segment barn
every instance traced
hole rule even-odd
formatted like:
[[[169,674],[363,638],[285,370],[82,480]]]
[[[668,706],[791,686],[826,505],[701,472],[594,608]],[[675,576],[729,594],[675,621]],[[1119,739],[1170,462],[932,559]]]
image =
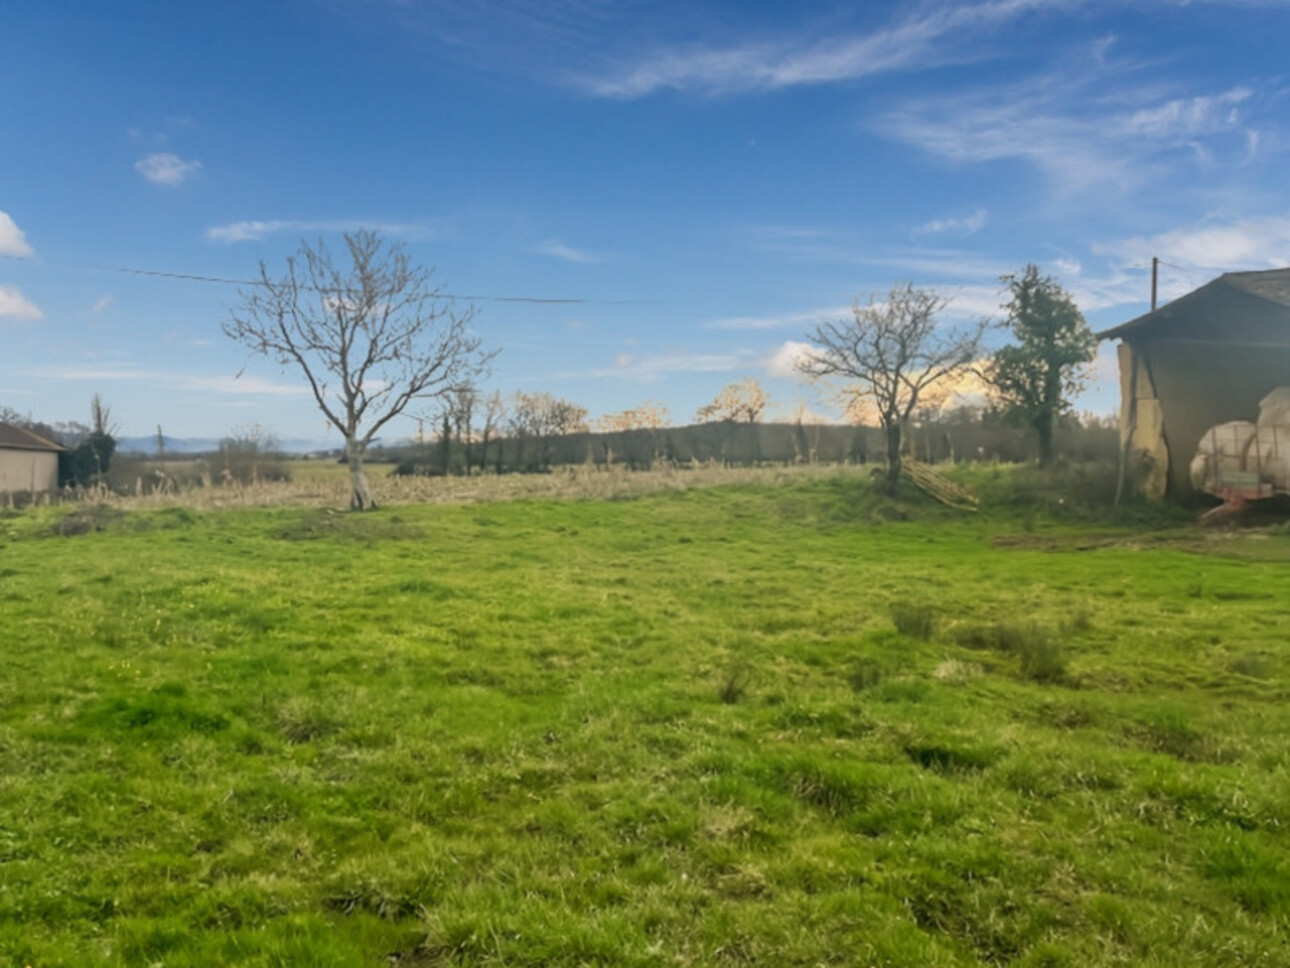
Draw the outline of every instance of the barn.
[[[1260,402],[1276,388],[1290,385],[1290,268],[1265,271],[1228,273],[1155,310],[1097,335],[1101,338],[1121,340],[1118,348],[1121,388],[1120,428],[1126,452],[1145,465],[1138,485],[1150,497],[1189,501],[1196,496],[1189,469],[1203,436],[1214,426],[1230,421],[1253,421],[1260,414]]]
[[[0,423],[0,494],[51,492],[57,490],[59,453],[65,448],[28,430],[8,424]]]

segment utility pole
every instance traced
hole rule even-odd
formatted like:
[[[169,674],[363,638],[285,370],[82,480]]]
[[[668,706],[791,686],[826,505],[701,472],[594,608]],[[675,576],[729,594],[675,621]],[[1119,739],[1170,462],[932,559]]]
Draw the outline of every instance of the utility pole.
[[[1153,256],[1152,261],[1151,290],[1151,311],[1154,312],[1157,307],[1158,275],[1159,258]]]

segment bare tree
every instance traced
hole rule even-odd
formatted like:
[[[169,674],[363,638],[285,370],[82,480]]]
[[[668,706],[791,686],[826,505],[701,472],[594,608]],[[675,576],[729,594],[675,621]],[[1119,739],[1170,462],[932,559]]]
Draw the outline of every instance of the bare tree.
[[[508,424],[509,432],[517,439],[520,452],[519,462],[523,463],[524,440],[529,437],[535,438],[537,446],[537,465],[544,468],[550,464],[549,446],[550,438],[588,431],[587,409],[562,398],[557,398],[548,393],[519,391],[513,394]]]
[[[86,442],[95,465],[95,480],[97,484],[103,484],[104,475],[108,470],[116,448],[116,437],[118,426],[112,415],[111,409],[105,404],[99,394],[95,392],[91,401],[91,432]]]
[[[506,409],[500,391],[495,391],[484,403],[484,425],[482,431],[479,464],[482,473],[486,468],[490,440],[496,435],[506,416]],[[502,460],[500,446],[498,450],[497,467],[500,472]]]
[[[99,394],[95,392],[91,401],[91,430],[94,435],[115,436],[118,428],[116,422],[112,416],[111,408],[106,405]]]
[[[474,416],[480,401],[480,393],[473,384],[467,384],[453,389],[443,397],[442,405],[445,427],[450,427],[453,441],[462,453],[462,469],[468,474],[472,465],[472,445],[474,437]],[[446,474],[450,468],[447,461],[444,468]],[[445,453],[451,455],[450,447]]]
[[[615,413],[605,414],[596,421],[596,431],[602,433],[616,433],[642,429],[660,429],[671,425],[670,415],[668,405],[652,400],[647,400],[638,407]]]
[[[257,286],[240,294],[241,304],[223,326],[225,334],[285,366],[294,366],[304,375],[317,405],[344,439],[351,484],[351,507],[358,510],[376,507],[362,463],[367,448],[379,430],[417,399],[439,398],[478,377],[494,354],[483,351],[481,341],[470,328],[474,307],[458,312],[431,282],[432,270],[414,265],[400,243],[389,243],[379,234],[363,230],[343,235],[350,265],[338,268],[321,240],[315,247],[303,241],[297,253],[287,259],[286,275],[275,281],[262,261]]]
[[[748,377],[722,389],[712,402],[699,409],[695,418],[696,423],[725,422],[743,422],[754,423],[759,420],[768,403],[768,396],[754,377]]]
[[[884,302],[871,295],[867,304],[854,303],[852,320],[820,324],[806,335],[815,348],[801,357],[797,369],[813,378],[840,378],[850,382],[846,390],[854,403],[865,405],[876,413],[886,437],[887,489],[894,494],[899,479],[902,428],[923,399],[936,385],[968,370],[978,355],[987,320],[959,329],[939,329],[936,317],[950,302],[933,291],[907,284],[894,286]]]

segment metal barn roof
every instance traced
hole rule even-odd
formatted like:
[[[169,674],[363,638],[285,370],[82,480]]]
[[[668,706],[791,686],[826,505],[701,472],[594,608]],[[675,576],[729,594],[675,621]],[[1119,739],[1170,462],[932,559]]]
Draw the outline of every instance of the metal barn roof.
[[[1182,316],[1192,304],[1205,298],[1222,295],[1223,290],[1232,290],[1250,295],[1269,303],[1287,309],[1287,320],[1290,321],[1290,268],[1270,270],[1226,273],[1203,286],[1156,309],[1120,325],[1096,334],[1101,339],[1122,337],[1146,326],[1167,325],[1172,318]]]

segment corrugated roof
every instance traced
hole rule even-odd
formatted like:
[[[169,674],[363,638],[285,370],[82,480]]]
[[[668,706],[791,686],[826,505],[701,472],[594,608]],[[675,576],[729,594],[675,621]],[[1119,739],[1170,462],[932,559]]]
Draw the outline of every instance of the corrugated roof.
[[[1222,287],[1236,289],[1275,304],[1290,308],[1290,268],[1273,270],[1226,273],[1203,286],[1163,306],[1120,325],[1096,334],[1099,339],[1116,338],[1151,323],[1165,323],[1197,295],[1216,287]]]
[[[0,449],[12,449],[50,451],[60,451],[65,449],[60,445],[28,430],[8,424],[0,423]]]
[[[1220,277],[1219,281],[1243,290],[1271,302],[1290,307],[1290,268],[1255,272],[1228,273]]]

